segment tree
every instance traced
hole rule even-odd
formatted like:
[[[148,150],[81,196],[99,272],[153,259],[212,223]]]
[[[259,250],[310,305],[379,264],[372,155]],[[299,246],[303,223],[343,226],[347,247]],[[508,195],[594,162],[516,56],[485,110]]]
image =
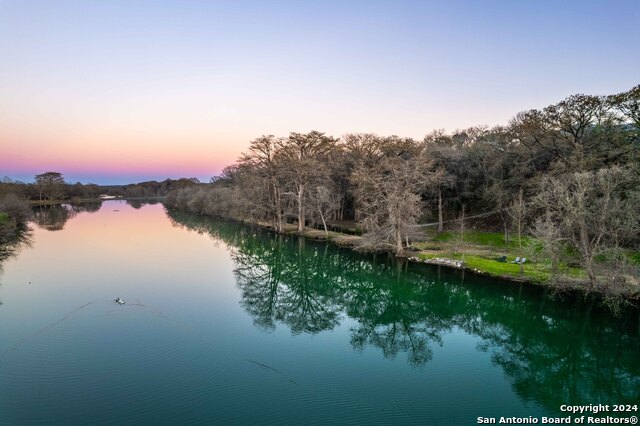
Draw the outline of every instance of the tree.
[[[625,122],[629,122],[635,126],[636,130],[640,129],[640,85],[638,85],[628,91],[615,95],[609,97],[609,103],[621,113]]]
[[[617,112],[619,118],[611,139],[619,141],[615,150],[620,152],[619,157],[637,165],[640,157],[640,84],[628,91],[608,98],[609,105]]]
[[[353,180],[353,171],[359,168],[368,167],[374,167],[383,154],[381,148],[383,143],[383,139],[377,135],[368,133],[354,133],[343,136],[348,177],[349,191],[353,197],[356,184]],[[354,196],[353,203],[353,217],[355,221],[360,221],[362,217],[362,206],[359,205],[358,199]]]
[[[598,133],[596,125],[601,121],[606,112],[606,105],[602,97],[578,94],[571,96],[556,104],[549,106],[544,109],[545,118],[554,134],[553,136],[566,153],[562,157],[566,162],[565,166],[569,165],[575,170],[580,170],[584,168],[588,160],[588,152],[594,149],[598,140]]]
[[[35,180],[39,193],[39,200],[42,201],[44,196],[49,200],[55,200],[62,196],[63,190],[63,186],[65,182],[62,174],[58,172],[53,172],[49,171],[35,176]]]
[[[255,185],[266,184],[269,197],[263,198],[266,204],[265,209],[270,211],[273,218],[274,228],[280,233],[283,229],[283,190],[284,184],[283,179],[284,171],[282,157],[278,150],[278,139],[272,135],[264,135],[251,141],[248,153],[243,154],[239,163],[251,168],[253,173],[261,182],[255,182]]]
[[[485,195],[491,202],[493,207],[497,211],[503,226],[504,238],[505,243],[509,244],[509,201],[510,195],[504,184],[504,180],[498,180],[486,191]]]
[[[365,213],[362,223],[367,231],[364,237],[364,248],[392,247],[396,255],[401,256],[404,252],[403,240],[404,242],[422,213],[422,203],[421,194],[438,174],[432,172],[432,162],[427,158],[424,148],[411,139],[391,138],[386,138],[383,148],[383,157],[374,165],[361,164],[354,172],[353,179],[356,186],[355,193],[359,204]]]
[[[630,193],[637,191],[637,183],[627,171],[617,166],[604,168],[594,172],[577,172],[568,174],[562,178],[548,177],[543,180],[540,193],[536,197],[537,204],[544,210],[544,222],[539,222],[536,228],[538,238],[551,247],[557,247],[559,241],[567,242],[579,255],[581,265],[585,270],[589,278],[590,289],[595,289],[599,283],[606,286],[606,282],[600,282],[595,265],[597,257],[609,254],[620,246],[627,237],[636,235],[638,220],[638,206],[631,201],[635,199]]]
[[[0,212],[6,213],[15,225],[23,223],[31,216],[31,209],[28,201],[18,198],[14,193],[10,193],[1,198],[0,199]]]
[[[514,199],[509,206],[506,211],[511,220],[511,224],[515,225],[518,238],[518,243],[521,248],[522,246],[522,235],[526,218],[527,212],[527,206],[524,197],[524,191],[521,189],[518,194]]]
[[[325,186],[321,185],[316,187],[315,190],[310,194],[311,202],[314,207],[314,216],[317,216],[321,221],[325,232],[325,236],[328,236],[327,221],[328,216],[338,208],[340,204],[340,197],[336,192]]]
[[[437,171],[436,176],[433,181],[433,187],[428,190],[429,195],[437,194],[438,210],[438,225],[437,232],[442,233],[444,229],[444,193],[449,190],[455,187],[456,181],[456,177],[452,171],[453,162],[452,157],[456,155],[453,151],[451,137],[445,134],[443,130],[436,130],[425,136],[424,141],[429,157],[433,159],[434,165]]]
[[[454,185],[455,179],[452,175],[448,174],[444,168],[439,168],[436,172],[433,183],[437,192],[438,204],[438,223],[437,232],[441,234],[444,230],[444,216],[443,211],[444,207],[443,198],[443,192]]]
[[[462,261],[465,262],[465,211],[466,207],[463,203],[462,207],[459,219],[458,218],[459,224],[459,247],[458,249],[462,257]]]
[[[338,140],[317,131],[311,131],[310,133],[304,134],[292,132],[288,138],[281,140],[279,146],[281,150],[283,157],[285,172],[289,180],[293,185],[293,195],[297,205],[298,227],[299,233],[304,230],[306,218],[306,195],[309,183],[317,176],[319,169],[323,165],[323,161],[335,146]]]
[[[227,182],[231,189],[231,210],[228,214],[236,218],[243,220],[247,220],[260,222],[265,221],[272,222],[274,218],[273,200],[272,195],[269,189],[269,181],[264,179],[258,168],[253,164],[241,161],[234,165],[226,167],[223,171],[224,178],[220,182]]]

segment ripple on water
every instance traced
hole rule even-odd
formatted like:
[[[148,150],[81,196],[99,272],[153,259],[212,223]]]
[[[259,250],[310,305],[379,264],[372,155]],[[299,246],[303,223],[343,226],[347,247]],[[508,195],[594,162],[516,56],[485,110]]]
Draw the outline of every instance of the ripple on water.
[[[137,303],[118,306],[109,301],[98,301],[66,315],[28,336],[2,355],[0,371],[0,388],[5,395],[10,388],[11,398],[0,398],[0,412],[10,413],[14,417],[3,419],[11,423],[47,423],[54,419],[59,423],[82,423],[90,419],[108,423],[138,420],[184,423],[208,420],[222,422],[261,422],[268,420],[281,423],[343,421],[348,418],[377,418],[382,423],[416,420],[402,413],[361,400],[351,389],[336,387],[330,392],[305,382],[305,377],[294,377],[277,363],[272,366],[262,361],[242,358],[161,312]],[[12,410],[6,409],[6,404],[12,404]]]
[[[4,395],[11,391],[11,398],[0,398],[0,412],[13,413],[18,418],[2,419],[14,423],[48,422],[54,416],[59,422],[74,422],[86,418],[115,420],[118,410],[126,410],[122,418],[147,418],[150,414],[170,412],[172,416],[187,415],[193,408],[193,399],[200,399],[199,405],[205,405],[208,393],[203,390],[212,383],[232,388],[232,372],[223,347],[216,347],[183,324],[139,303],[120,306],[115,305],[110,301],[99,301],[66,315],[28,336],[1,355],[0,386]],[[4,409],[7,404],[12,406],[12,410]]]

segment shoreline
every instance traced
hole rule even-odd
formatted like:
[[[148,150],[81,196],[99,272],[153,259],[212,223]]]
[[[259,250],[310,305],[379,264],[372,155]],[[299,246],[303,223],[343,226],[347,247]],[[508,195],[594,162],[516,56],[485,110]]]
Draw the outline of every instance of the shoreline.
[[[109,201],[128,201],[126,200],[140,201],[149,200],[160,201],[164,200],[165,196],[137,196],[133,197],[121,196],[115,196],[112,198],[87,198],[63,200],[29,200],[31,207],[41,207],[66,204],[73,205],[87,203],[93,203]]]
[[[416,264],[425,264],[463,271],[487,278],[493,278],[513,284],[524,284],[561,291],[577,291],[585,296],[594,295],[603,299],[612,296],[598,289],[588,289],[588,282],[565,278],[552,285],[548,280],[536,279],[526,275],[518,276],[498,274],[472,267],[463,261],[446,257],[447,252],[442,250],[415,250],[408,249],[404,255],[394,257]],[[313,228],[306,228],[301,234],[295,225],[290,225],[289,230],[285,224],[285,229],[281,232],[276,231],[272,224],[261,222],[256,222],[232,218],[223,218],[245,224],[259,227],[278,234],[304,237],[312,240],[329,242],[338,246],[358,251],[357,243],[362,237],[357,235],[353,235],[332,231],[325,235],[325,231]],[[614,295],[623,298],[625,302],[635,306],[640,299],[640,290],[637,289],[633,292]],[[380,250],[379,253],[385,253],[394,254],[387,250]],[[190,214],[194,213],[184,212]]]

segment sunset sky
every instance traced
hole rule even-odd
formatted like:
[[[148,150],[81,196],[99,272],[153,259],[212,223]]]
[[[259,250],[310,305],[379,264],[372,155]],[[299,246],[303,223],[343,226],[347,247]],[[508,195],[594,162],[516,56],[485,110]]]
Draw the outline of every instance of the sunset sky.
[[[518,111],[545,106],[574,93],[613,94],[640,84],[640,1],[343,1],[56,1],[0,0],[0,175],[31,182],[35,173],[60,170],[70,182],[120,183],[185,176],[208,180],[245,150],[250,140],[262,134],[286,135],[291,131],[321,130],[337,137],[348,132],[371,132],[420,138],[437,127],[452,130],[478,124],[505,124]]]

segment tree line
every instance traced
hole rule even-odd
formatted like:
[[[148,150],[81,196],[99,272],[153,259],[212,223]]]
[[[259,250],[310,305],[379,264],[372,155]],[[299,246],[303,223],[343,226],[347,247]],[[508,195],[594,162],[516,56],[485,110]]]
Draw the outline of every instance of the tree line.
[[[202,214],[217,215],[270,224],[276,231],[283,231],[287,222],[296,223],[299,233],[310,225],[328,229],[327,223],[354,221],[365,230],[362,247],[389,250],[401,256],[419,234],[417,224],[423,221],[436,221],[438,231],[443,231],[445,221],[476,213],[493,213],[506,241],[528,235],[537,237],[555,269],[568,256],[576,257],[586,271],[592,286],[597,283],[596,263],[604,258],[620,263],[624,261],[623,249],[639,249],[640,209],[640,85],[625,92],[611,96],[574,95],[548,107],[519,113],[506,125],[493,127],[477,126],[451,132],[436,130],[419,139],[363,133],[347,134],[337,138],[318,131],[303,133],[293,132],[284,137],[264,135],[251,141],[248,150],[209,184],[199,185],[170,192],[165,200],[168,206]]]
[[[49,171],[34,176],[34,182],[28,183],[14,180],[6,176],[0,179],[0,251],[6,248],[1,246],[7,245],[19,237],[27,228],[27,221],[32,220],[40,226],[50,230],[57,230],[62,229],[67,220],[79,211],[96,211],[101,205],[101,195],[109,195],[127,198],[152,198],[163,197],[170,191],[199,184],[198,178],[167,179],[161,182],[150,181],[124,185],[105,185],[74,183],[67,182],[61,172]],[[136,203],[132,202],[133,207],[139,208]],[[33,209],[34,204],[41,207]]]
[[[163,197],[170,191],[198,184],[199,180],[194,177],[190,178],[168,179],[161,181],[149,181],[120,185],[101,185],[90,183],[84,184],[80,182],[71,183],[66,181],[62,172],[49,171],[34,176],[34,182],[28,183],[14,180],[6,176],[0,179],[0,200],[11,194],[20,199],[49,203],[56,202],[76,202],[99,199],[102,194],[107,195],[133,198],[134,197]]]

